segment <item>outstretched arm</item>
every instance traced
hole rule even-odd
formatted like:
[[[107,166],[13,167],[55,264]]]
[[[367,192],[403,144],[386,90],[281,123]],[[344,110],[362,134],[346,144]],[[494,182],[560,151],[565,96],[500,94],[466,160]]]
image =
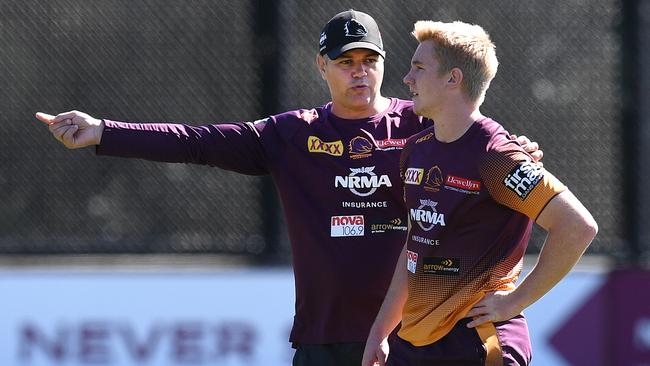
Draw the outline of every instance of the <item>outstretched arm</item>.
[[[143,159],[154,161],[176,163],[189,163],[214,166],[244,174],[259,175],[268,173],[266,148],[273,149],[278,141],[274,123],[270,122],[271,118],[255,124],[249,122],[210,124],[201,126],[173,123],[132,123],[98,119],[82,112],[70,111],[55,116],[43,113],[36,113],[36,118],[49,126],[49,130],[55,138],[71,149],[96,145],[96,155]]]
[[[99,144],[101,140],[104,125],[102,121],[82,112],[76,111],[61,113],[55,116],[39,112],[34,116],[39,120],[49,125],[49,129],[53,136],[68,148],[73,149]]]

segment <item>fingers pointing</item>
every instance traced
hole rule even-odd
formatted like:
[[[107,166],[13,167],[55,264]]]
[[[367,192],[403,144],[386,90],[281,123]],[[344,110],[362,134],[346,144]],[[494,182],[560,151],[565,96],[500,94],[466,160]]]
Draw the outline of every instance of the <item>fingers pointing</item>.
[[[76,111],[68,111],[70,112],[66,112],[58,114],[54,119],[55,122],[59,122],[68,119],[73,119],[81,114],[80,112]]]
[[[61,113],[55,116],[41,112],[37,112],[35,115],[36,118],[45,123],[50,124],[62,121],[68,119],[72,119],[83,114],[77,111],[70,111],[68,112]]]
[[[37,112],[35,115],[36,118],[44,123],[48,124],[49,125],[55,122],[54,121],[55,116],[48,114],[40,112]]]

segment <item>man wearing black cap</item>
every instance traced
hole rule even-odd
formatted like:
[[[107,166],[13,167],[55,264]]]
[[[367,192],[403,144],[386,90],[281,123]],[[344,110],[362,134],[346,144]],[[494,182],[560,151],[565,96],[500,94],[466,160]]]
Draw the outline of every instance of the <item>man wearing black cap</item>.
[[[290,339],[296,349],[294,365],[324,366],[359,365],[370,327],[385,295],[405,238],[407,221],[398,167],[400,153],[408,137],[430,126],[431,122],[415,115],[410,101],[384,97],[379,93],[383,78],[385,53],[377,24],[370,15],[349,9],[334,16],[325,26],[320,36],[317,65],[330,90],[332,101],[320,107],[290,111],[253,122],[215,124],[197,127],[188,125],[164,123],[127,123],[95,118],[80,112],[67,112],[54,116],[38,113],[37,118],[47,124],[55,137],[70,149],[95,145],[97,154],[159,161],[203,164],[252,175],[271,175],[283,204],[291,244],[296,287],[296,312]],[[431,178],[424,172],[418,179],[426,181]],[[537,150],[533,142],[527,146]]]
[[[335,59],[347,51],[358,48],[372,50],[384,57],[385,53],[380,33],[377,25],[372,17],[365,13],[350,10],[338,14],[327,23],[321,34],[319,51],[321,55],[326,55],[331,59]]]

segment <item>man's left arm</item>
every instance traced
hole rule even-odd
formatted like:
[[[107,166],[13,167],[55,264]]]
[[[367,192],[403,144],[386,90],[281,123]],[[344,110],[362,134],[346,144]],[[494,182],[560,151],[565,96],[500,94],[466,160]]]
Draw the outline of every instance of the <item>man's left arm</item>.
[[[560,281],[570,271],[580,258],[597,233],[597,224],[590,213],[582,204],[569,190],[565,190],[554,197],[541,212],[535,222],[548,232],[544,245],[539,255],[537,264],[516,289],[510,292],[506,291],[499,291],[488,294],[470,310],[467,317],[476,317],[467,327],[475,327],[484,323],[501,321],[510,319],[521,313],[524,309],[539,299]]]

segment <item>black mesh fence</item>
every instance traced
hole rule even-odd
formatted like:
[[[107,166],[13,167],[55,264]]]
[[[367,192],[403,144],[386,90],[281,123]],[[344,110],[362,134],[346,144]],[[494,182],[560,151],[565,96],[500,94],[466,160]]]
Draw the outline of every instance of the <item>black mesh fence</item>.
[[[3,112],[1,125],[3,140],[0,156],[3,165],[1,223],[1,247],[3,253],[75,253],[214,252],[254,254],[263,252],[265,242],[260,230],[265,213],[259,210],[261,180],[204,167],[97,158],[89,151],[67,151],[37,126],[32,114],[36,109],[52,113],[73,109],[83,110],[93,115],[122,120],[187,122],[192,124],[253,118],[259,115],[259,73],[253,47],[252,4],[245,1],[217,3],[210,1],[177,2],[173,1],[62,1],[6,1],[1,5],[2,27],[0,47]]]
[[[4,0],[0,5],[0,104],[1,167],[0,254],[82,253],[218,253],[287,258],[286,233],[269,239],[264,226],[279,216],[279,206],[269,210],[265,180],[203,167],[94,157],[92,151],[67,151],[32,118],[35,111],[55,112],[78,109],[99,117],[141,121],[174,121],[195,124],[222,121],[255,120],[267,113],[323,104],[329,100],[327,89],[314,65],[320,28],[333,14],[351,7],[372,14],[381,27],[387,52],[384,95],[408,98],[402,80],[416,45],[410,34],[413,22],[420,19],[459,20],[480,24],[490,33],[497,46],[500,67],[482,110],[505,125],[512,133],[525,134],[539,142],[546,154],[545,163],[587,206],[600,224],[600,234],[588,252],[616,256],[623,252],[621,188],[620,45],[616,29],[621,18],[617,0],[521,1],[339,1],[289,0],[270,3],[279,10],[272,36],[258,26],[262,1],[85,1],[77,0],[33,1]],[[272,52],[277,58],[278,95],[265,95],[260,52]],[[260,50],[260,36],[279,40],[276,48]],[[537,233],[529,251],[539,251],[541,236]]]
[[[327,2],[293,0],[282,2],[283,14],[294,21],[282,22],[284,41],[287,57],[282,99],[286,108],[317,104],[328,98],[327,90],[319,86],[322,82],[313,65],[315,37],[324,23],[339,9],[353,8],[373,14],[382,30],[387,56],[383,91],[385,95],[408,98],[402,78],[408,70],[410,59],[417,43],[410,35],[414,21],[422,19],[449,21],[459,20],[482,25],[490,34],[496,45],[500,64],[498,73],[489,90],[481,111],[501,122],[512,133],[527,135],[539,142],[546,154],[545,165],[567,184],[594,215],[600,226],[600,233],[588,252],[616,255],[624,253],[621,226],[622,215],[620,183],[621,165],[619,42],[616,29],[620,16],[619,2],[610,0],[588,1],[547,1],[529,2],[507,1],[355,1],[339,1]],[[539,251],[543,240],[539,230],[531,241],[530,252]]]

